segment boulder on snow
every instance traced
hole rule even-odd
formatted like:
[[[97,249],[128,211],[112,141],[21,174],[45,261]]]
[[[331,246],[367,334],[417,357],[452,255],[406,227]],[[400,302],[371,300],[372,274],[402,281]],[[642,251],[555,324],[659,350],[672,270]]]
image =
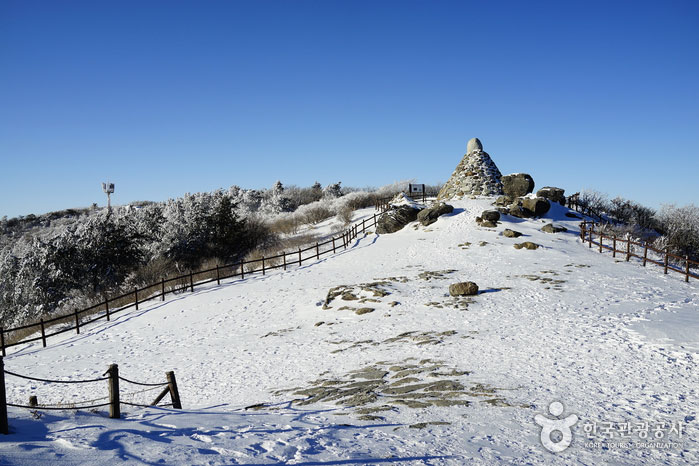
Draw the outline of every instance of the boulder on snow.
[[[427,226],[437,221],[439,216],[453,212],[453,206],[446,204],[442,202],[433,206],[423,209],[417,214],[417,219],[422,225]]]
[[[500,213],[496,210],[487,210],[482,212],[480,218],[485,221],[495,222],[499,221],[500,217]]]
[[[474,295],[478,294],[479,289],[477,284],[473,282],[461,282],[449,285],[449,292],[451,296],[463,296]]]
[[[532,212],[533,216],[541,216],[545,214],[549,211],[550,207],[549,201],[543,198],[524,198],[521,205],[525,209]]]
[[[560,226],[554,226],[553,222],[548,224],[544,225],[545,226],[541,228],[541,231],[548,233],[554,233],[565,232],[568,230],[564,227]]]
[[[565,190],[561,188],[547,186],[540,189],[536,192],[537,197],[541,197],[546,199],[552,202],[557,202],[562,205],[565,205],[566,199],[564,195]]]
[[[376,232],[379,234],[383,234],[392,233],[400,230],[409,223],[416,220],[419,210],[413,207],[406,205],[395,207],[384,213],[378,218]]]
[[[513,198],[523,196],[532,192],[535,186],[533,178],[529,174],[519,173],[517,174],[513,174],[502,176],[501,179],[504,194]]]
[[[512,238],[516,238],[523,235],[521,234],[523,233],[509,229],[505,229],[503,232],[503,236]]]
[[[526,249],[533,250],[534,250],[541,246],[537,244],[532,242],[526,241],[528,242],[519,243],[514,245],[515,250],[516,249],[520,249],[524,248]]]

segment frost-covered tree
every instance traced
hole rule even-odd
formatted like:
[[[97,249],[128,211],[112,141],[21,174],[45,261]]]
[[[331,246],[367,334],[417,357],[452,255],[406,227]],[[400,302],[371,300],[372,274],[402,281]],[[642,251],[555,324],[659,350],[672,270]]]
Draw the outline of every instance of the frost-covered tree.
[[[342,196],[341,183],[339,182],[330,184],[324,188],[323,193],[323,198],[333,199],[338,198]]]

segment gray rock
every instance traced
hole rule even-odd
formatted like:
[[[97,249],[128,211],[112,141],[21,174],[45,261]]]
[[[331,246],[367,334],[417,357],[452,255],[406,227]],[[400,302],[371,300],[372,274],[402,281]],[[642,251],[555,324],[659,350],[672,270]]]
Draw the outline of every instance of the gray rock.
[[[533,178],[527,174],[521,173],[519,174],[513,174],[502,176],[501,179],[504,194],[513,198],[525,195],[532,192],[535,184]]]
[[[509,196],[502,195],[497,198],[494,204],[498,206],[506,206],[511,204],[514,200],[515,199]]]
[[[524,198],[522,201],[522,207],[527,210],[531,212],[535,216],[541,216],[547,213],[550,208],[550,204],[548,200],[541,198]]]
[[[427,226],[437,221],[438,217],[445,214],[452,213],[454,208],[450,204],[440,203],[431,207],[423,209],[417,214],[417,219],[422,225]]]
[[[416,220],[419,210],[410,206],[402,206],[396,207],[384,213],[378,218],[376,232],[379,234],[383,234],[392,233],[400,230],[409,223]]]
[[[564,195],[565,190],[561,188],[553,187],[544,187],[536,192],[537,197],[541,197],[547,199],[552,202],[557,202],[562,205],[565,205],[566,199]]]
[[[554,223],[550,223],[545,225],[545,226],[541,228],[541,231],[548,233],[554,233],[565,232],[568,230],[564,227],[560,226],[554,226]]]
[[[516,249],[520,249],[524,248],[526,249],[533,250],[534,250],[541,246],[537,244],[532,242],[526,241],[528,242],[519,243],[514,245],[515,250]]]
[[[512,238],[516,238],[522,236],[522,233],[520,232],[509,229],[505,229],[503,232],[503,236]]]
[[[461,282],[459,283],[451,284],[449,287],[449,292],[451,296],[455,296],[474,295],[478,294],[479,289],[477,284],[473,282]]]
[[[487,211],[483,211],[480,217],[485,221],[495,222],[499,221],[500,217],[500,213],[496,210],[485,210]]]
[[[481,151],[483,150],[483,146],[481,142],[478,138],[473,138],[467,142],[467,154],[470,154],[476,151]]]

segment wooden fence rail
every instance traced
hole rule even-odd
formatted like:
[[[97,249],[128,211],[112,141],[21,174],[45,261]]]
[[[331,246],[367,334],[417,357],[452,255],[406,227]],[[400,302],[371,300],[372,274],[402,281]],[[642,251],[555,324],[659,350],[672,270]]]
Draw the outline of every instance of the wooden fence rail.
[[[699,262],[691,260],[688,255],[684,257],[670,253],[667,249],[660,250],[645,242],[639,242],[632,239],[604,233],[600,224],[590,221],[583,221],[580,225],[580,238],[583,243],[587,243],[589,248],[596,246],[600,253],[611,250],[613,258],[619,253],[629,262],[632,257],[638,259],[644,267],[649,263],[663,267],[665,275],[670,271],[684,274],[685,282],[689,282],[690,278],[699,279],[699,274],[692,272],[693,267],[699,266]],[[649,257],[649,253],[655,254],[655,258]],[[620,250],[616,246],[621,246]]]
[[[67,410],[90,409],[109,406],[109,418],[121,418],[121,404],[140,407],[147,407],[156,406],[169,392],[171,399],[171,404],[174,409],[182,409],[181,403],[174,372],[170,371],[166,372],[166,381],[157,383],[136,382],[120,376],[117,364],[111,364],[105,373],[99,378],[87,380],[51,380],[28,376],[5,370],[3,357],[0,355],[0,433],[7,435],[9,431],[7,406],[37,410]],[[108,396],[101,398],[79,402],[72,402],[68,405],[41,405],[35,395],[30,396],[28,405],[23,405],[6,402],[5,374],[22,379],[43,382],[50,384],[85,384],[106,381],[108,389]],[[164,387],[156,399],[148,405],[129,402],[120,399],[119,381],[131,384],[150,388],[126,395],[131,395]],[[105,399],[109,402],[94,404],[95,401],[100,401]]]

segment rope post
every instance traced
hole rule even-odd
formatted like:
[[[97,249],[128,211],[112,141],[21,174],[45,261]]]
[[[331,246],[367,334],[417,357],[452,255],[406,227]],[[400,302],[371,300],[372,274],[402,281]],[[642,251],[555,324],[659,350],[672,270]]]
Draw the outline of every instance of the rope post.
[[[319,260],[319,244],[320,243],[316,242],[316,259]]]
[[[363,219],[362,222],[362,233],[365,233],[365,219]]]
[[[337,253],[336,252],[335,236],[334,238],[333,236],[332,240],[333,250],[333,254]]]
[[[298,250],[299,264],[300,267],[302,263],[302,256],[301,249],[299,246]]]
[[[668,268],[669,260],[668,253],[668,249],[666,246],[665,250],[664,265],[664,274],[668,275]]]
[[[0,328],[0,344],[2,351],[2,355],[3,357],[6,356],[5,343],[4,333],[4,329],[1,327]]]
[[[599,239],[599,252],[602,253],[604,234],[600,234]]]
[[[643,260],[643,264],[644,268],[646,266],[647,258],[648,247],[647,243],[644,243],[644,251]]]
[[[110,317],[109,302],[107,298],[105,296],[105,302],[106,320],[109,321],[110,321]]]
[[[266,269],[265,264],[265,259],[263,255],[262,257],[262,273],[264,277]]]
[[[685,282],[689,282],[690,272],[690,268],[689,257],[687,254],[685,257],[686,264],[685,273]]]
[[[43,347],[45,348],[47,344],[46,342],[45,327],[43,318],[41,319],[40,320],[41,334]]]
[[[286,270],[287,266],[286,261],[286,253],[287,252],[283,251],[283,270]]]
[[[6,394],[5,390],[4,369],[4,362],[2,357],[0,357],[0,433],[7,435],[9,434],[9,430],[7,413]]]
[[[138,295],[138,291],[137,287],[134,291],[135,305],[135,309],[138,310],[139,308]]]
[[[630,259],[631,253],[631,241],[629,237],[627,236],[627,244],[626,259],[627,263]]]
[[[241,275],[241,279],[244,279],[244,261],[241,261],[240,264]]]
[[[377,225],[376,224],[376,212],[373,216],[373,226]]]
[[[75,317],[76,331],[77,334],[80,334],[80,328],[79,315],[77,309],[74,314]]]
[[[37,396],[33,395],[29,397],[29,406],[34,408],[38,407],[38,401]]]
[[[165,372],[166,374],[169,389],[174,410],[175,409],[182,409],[180,398],[178,390],[174,371]]]
[[[218,263],[216,266],[216,271],[217,285],[220,285],[220,271]]]
[[[190,281],[190,291],[193,292],[194,292],[193,274],[193,273],[191,270],[189,275]]]
[[[615,259],[616,255],[616,244],[617,238],[615,234],[613,237],[613,256]]]
[[[109,398],[109,417],[113,419],[120,418],[119,386],[118,365],[116,364],[111,364],[107,371],[108,376]]]

